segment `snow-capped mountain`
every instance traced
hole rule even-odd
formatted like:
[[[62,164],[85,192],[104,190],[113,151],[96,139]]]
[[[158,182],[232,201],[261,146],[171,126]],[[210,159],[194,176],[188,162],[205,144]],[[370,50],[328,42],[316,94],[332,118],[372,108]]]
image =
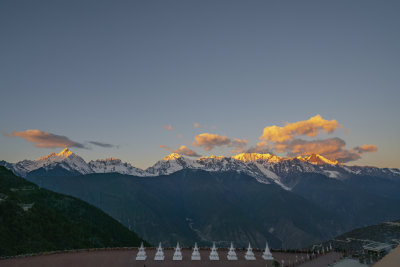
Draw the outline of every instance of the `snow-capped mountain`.
[[[31,172],[42,168],[45,170],[50,170],[59,167],[64,169],[70,171],[76,172],[82,174],[87,174],[92,173],[91,169],[85,161],[85,160],[73,153],[67,148],[59,153],[52,153],[47,156],[39,158],[36,160],[24,160],[14,164],[8,164],[8,168],[12,170],[16,174],[25,178],[27,174]]]
[[[245,174],[255,178],[259,183],[274,183],[279,185],[288,191],[296,184],[296,180],[300,174],[314,173],[341,180],[354,176],[371,176],[389,179],[396,179],[400,178],[400,170],[396,169],[369,167],[349,166],[341,164],[336,161],[328,159],[318,154],[313,154],[301,157],[289,158],[279,157],[271,154],[243,153],[231,157],[215,156],[202,157],[195,160],[186,158],[176,153],[172,153],[145,170],[140,169],[118,159],[111,158],[92,161],[86,163],[83,159],[66,148],[58,154],[54,153],[36,160],[24,160],[14,164],[0,161],[0,164],[10,169],[17,175],[24,177],[32,173],[36,175],[38,170],[42,170],[49,173],[55,169],[62,170],[62,174],[68,173],[75,175],[97,173],[117,173],[142,177],[147,177],[164,175],[168,175],[183,169],[197,169],[212,172],[217,172],[234,171]]]
[[[122,162],[120,159],[111,158],[108,158],[104,159],[100,159],[93,161],[93,160],[88,163],[89,167],[90,167],[93,173],[118,173],[137,176],[146,176],[146,173],[142,170],[131,165],[131,164]]]
[[[189,168],[190,169],[197,169],[201,168],[201,165],[196,162],[196,161],[185,158],[180,155],[176,153],[172,153],[161,160],[157,162],[151,167],[147,168],[145,171],[147,174],[147,176],[152,176],[167,175],[183,169]]]

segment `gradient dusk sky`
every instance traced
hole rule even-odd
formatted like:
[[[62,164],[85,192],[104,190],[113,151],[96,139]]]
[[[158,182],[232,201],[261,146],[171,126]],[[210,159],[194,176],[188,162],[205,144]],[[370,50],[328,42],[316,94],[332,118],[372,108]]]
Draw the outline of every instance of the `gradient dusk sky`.
[[[361,158],[348,164],[400,168],[400,1],[370,1],[366,0],[316,1],[116,1],[34,1],[2,0],[0,4],[0,109],[1,115],[0,160],[15,162],[24,159],[33,159],[63,149],[47,143],[47,137],[63,141],[62,135],[71,141],[71,150],[87,160],[115,156],[138,167],[146,167],[183,145],[200,155],[233,155],[232,150],[240,148],[244,151],[262,141],[264,127],[275,125],[282,127],[287,123],[306,121],[318,114],[326,121],[336,120],[338,126],[332,131],[320,129],[316,135],[292,135],[305,141],[332,139],[346,141],[345,149],[354,152],[364,144],[375,145],[378,151],[360,154]],[[203,133],[218,134],[214,147],[194,145],[195,136]],[[29,129],[48,133],[39,149],[29,137]],[[217,138],[226,136],[225,141]]]

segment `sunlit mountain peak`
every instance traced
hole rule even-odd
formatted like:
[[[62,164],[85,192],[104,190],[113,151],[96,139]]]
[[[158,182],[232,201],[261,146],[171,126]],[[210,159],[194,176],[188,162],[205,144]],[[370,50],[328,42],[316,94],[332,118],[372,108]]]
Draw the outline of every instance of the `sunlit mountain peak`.
[[[57,156],[59,156],[68,157],[73,154],[68,148],[63,149],[59,154],[58,152]]]
[[[38,158],[37,161],[44,160],[46,160],[52,157],[60,157],[67,158],[73,154],[68,148],[63,149],[60,153],[50,153],[49,155],[42,157]]]
[[[272,157],[274,157],[270,154],[250,153],[240,153],[242,154],[238,154],[232,157],[233,158],[237,160],[243,161],[244,162],[261,160],[268,160]]]
[[[199,160],[203,160],[211,158],[212,159],[217,159],[219,160],[224,158],[224,156],[219,156],[212,155],[208,156],[200,157]]]
[[[306,161],[313,164],[317,165],[328,164],[333,165],[337,165],[339,162],[336,160],[331,160],[326,158],[321,155],[314,153],[307,156],[302,156],[296,157],[300,160]]]
[[[182,157],[180,154],[176,153],[173,153],[163,158],[164,161],[172,160],[176,160]]]

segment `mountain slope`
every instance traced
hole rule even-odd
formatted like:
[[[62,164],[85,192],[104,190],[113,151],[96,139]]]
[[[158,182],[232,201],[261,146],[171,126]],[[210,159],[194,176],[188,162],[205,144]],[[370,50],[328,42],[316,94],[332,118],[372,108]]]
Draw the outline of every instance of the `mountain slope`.
[[[342,217],[347,229],[376,223],[397,218],[400,213],[400,200],[382,196],[363,190],[362,185],[362,181],[354,186],[340,180],[329,178],[320,174],[305,174],[296,176],[296,185],[292,188],[292,192],[298,194],[327,210],[334,211],[341,219]]]
[[[325,247],[330,243],[335,249],[344,250],[362,250],[364,245],[370,244],[374,244],[379,245],[379,243],[383,244],[387,244],[393,248],[399,245],[400,239],[400,219],[395,221],[390,221],[368,226],[355,229],[340,235],[334,239],[329,241],[325,243]]]
[[[0,256],[6,256],[44,251],[98,247],[121,246],[137,246],[142,240],[135,233],[130,231],[122,225],[98,209],[76,198],[49,191],[14,175],[3,167],[0,167]]]
[[[260,247],[264,246],[267,239],[273,247],[298,247],[321,240],[326,240],[343,231],[337,218],[310,202],[274,184],[266,184],[258,183],[253,177],[235,172],[210,172],[189,169],[179,171],[167,176],[149,177],[145,178],[115,174],[97,174],[69,177],[40,177],[37,182],[44,186],[56,191],[71,194],[99,207],[126,225],[130,225],[143,237],[151,243],[157,243],[161,241],[167,245],[173,245],[178,241],[184,245],[189,246],[196,242],[209,245],[213,241],[222,241],[221,245],[228,246],[232,240],[239,246],[246,246],[250,240],[253,244]]]

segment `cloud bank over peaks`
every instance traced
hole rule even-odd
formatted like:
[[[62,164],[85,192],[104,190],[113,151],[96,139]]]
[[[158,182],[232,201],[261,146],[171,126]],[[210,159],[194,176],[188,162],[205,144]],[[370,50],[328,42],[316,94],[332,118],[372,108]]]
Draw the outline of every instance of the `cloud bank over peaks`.
[[[209,151],[216,147],[227,146],[232,147],[234,148],[233,152],[240,152],[244,151],[244,149],[248,142],[248,140],[244,139],[233,138],[233,139],[229,138],[226,136],[222,136],[217,134],[203,133],[195,136],[195,140],[193,143],[194,146],[201,147],[206,151]]]
[[[278,143],[285,142],[291,140],[296,136],[304,136],[313,137],[320,133],[320,132],[331,133],[339,127],[341,127],[336,120],[327,120],[323,119],[319,114],[304,121],[300,121],[292,123],[288,123],[282,127],[274,125],[265,127],[262,134],[259,139],[269,142]]]
[[[336,137],[323,139],[306,140],[299,138],[303,136],[308,138],[315,137],[322,133],[330,134],[342,127],[336,120],[327,120],[318,115],[317,115],[306,120],[292,123],[288,123],[284,126],[268,126],[264,128],[263,133],[259,138],[261,140],[256,147],[249,149],[254,152],[260,152],[264,150],[271,151],[278,153],[285,153],[289,156],[293,157],[314,154],[319,154],[329,159],[338,161],[344,163],[357,160],[361,158],[361,154],[369,152],[376,152],[378,148],[374,145],[364,145],[350,149],[346,149],[346,143],[343,139]]]
[[[60,135],[53,134],[48,132],[44,132],[36,129],[30,129],[25,131],[13,131],[11,135],[5,134],[3,135],[10,137],[18,137],[24,139],[29,142],[34,143],[35,147],[42,148],[63,148],[67,147],[86,148],[83,144],[70,140],[68,137]]]
[[[34,144],[38,148],[65,148],[72,147],[86,149],[91,148],[87,144],[98,146],[104,148],[113,148],[118,146],[106,143],[95,141],[90,141],[86,142],[86,144],[73,141],[69,138],[65,136],[52,133],[46,131],[42,131],[37,129],[29,129],[25,131],[13,131],[11,135],[6,133],[3,135],[9,137],[16,137],[21,138],[29,142]]]

